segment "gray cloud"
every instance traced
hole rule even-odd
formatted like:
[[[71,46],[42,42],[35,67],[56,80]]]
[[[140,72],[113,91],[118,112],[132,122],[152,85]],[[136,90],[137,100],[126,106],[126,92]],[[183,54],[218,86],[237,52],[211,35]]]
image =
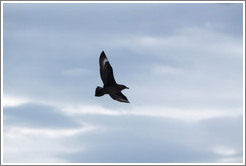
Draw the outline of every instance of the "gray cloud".
[[[216,4],[5,4],[6,11],[4,12],[10,17],[18,17],[17,22],[10,22],[21,25],[21,28],[34,28],[39,27],[39,29],[46,28],[53,31],[57,31],[57,27],[61,30],[67,31],[67,28],[80,32],[80,35],[84,35],[92,32],[96,36],[135,33],[140,34],[147,33],[159,35],[168,34],[172,34],[178,27],[191,26],[204,26],[208,23],[217,25],[214,30],[221,30],[226,32],[235,33],[242,31],[241,27],[242,23],[241,21],[242,17],[242,4],[235,4],[231,6],[223,6]],[[28,14],[32,11],[32,15]]]
[[[4,124],[7,126],[28,126],[46,128],[75,128],[80,126],[81,125],[77,123],[68,117],[64,115],[55,108],[54,108],[47,106],[35,104],[23,104],[25,105],[14,107],[6,107],[3,109],[4,113],[4,119],[5,117]]]
[[[242,142],[241,131],[241,125],[242,121],[238,121],[238,118],[232,119],[214,119],[191,125],[180,121],[161,118],[151,118],[142,116],[123,116],[119,117],[109,116],[94,116],[82,116],[78,118],[101,125],[106,129],[83,136],[77,136],[73,141],[79,144],[78,146],[87,146],[88,151],[74,153],[66,155],[60,155],[60,157],[65,157],[70,162],[120,162],[124,163],[131,162],[136,162],[153,163],[158,162],[162,163],[175,162],[181,163],[190,162],[218,162],[220,159],[233,157],[242,155],[242,148],[239,144],[232,148],[236,148],[236,153],[228,156],[219,154],[215,154],[211,151],[212,147],[221,146],[226,147],[234,142]],[[227,127],[227,132],[224,131],[224,127]],[[229,134],[233,132],[233,135]],[[210,125],[207,126],[208,122]]]

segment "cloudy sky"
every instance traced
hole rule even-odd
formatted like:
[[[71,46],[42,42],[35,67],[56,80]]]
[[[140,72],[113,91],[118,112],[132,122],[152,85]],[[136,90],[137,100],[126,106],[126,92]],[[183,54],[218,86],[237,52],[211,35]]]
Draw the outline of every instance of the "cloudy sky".
[[[186,3],[178,4],[154,3],[139,4],[102,3],[52,4],[4,3],[3,8],[3,97],[3,161],[7,163],[239,163],[243,162],[243,4],[204,4]],[[121,103],[113,100],[107,95],[99,98],[94,96],[96,86],[103,86],[99,73],[99,54],[104,50],[113,68],[116,81],[131,88],[123,91],[131,103]]]

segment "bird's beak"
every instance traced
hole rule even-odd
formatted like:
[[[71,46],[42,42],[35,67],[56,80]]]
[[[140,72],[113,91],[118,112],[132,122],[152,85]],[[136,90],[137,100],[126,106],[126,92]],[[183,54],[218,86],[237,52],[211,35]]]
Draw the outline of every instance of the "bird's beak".
[[[129,89],[129,87],[126,87],[126,89]]]

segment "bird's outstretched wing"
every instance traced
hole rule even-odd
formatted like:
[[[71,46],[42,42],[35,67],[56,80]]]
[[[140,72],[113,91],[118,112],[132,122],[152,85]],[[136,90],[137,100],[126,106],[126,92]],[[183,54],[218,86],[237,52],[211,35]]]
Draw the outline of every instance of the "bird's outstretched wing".
[[[129,103],[130,103],[127,98],[128,97],[124,96],[120,91],[119,93],[109,94],[111,97],[112,98],[115,100],[122,102]]]
[[[100,71],[101,78],[104,84],[104,87],[115,85],[116,85],[116,82],[113,75],[113,70],[103,50],[102,52],[99,59]]]

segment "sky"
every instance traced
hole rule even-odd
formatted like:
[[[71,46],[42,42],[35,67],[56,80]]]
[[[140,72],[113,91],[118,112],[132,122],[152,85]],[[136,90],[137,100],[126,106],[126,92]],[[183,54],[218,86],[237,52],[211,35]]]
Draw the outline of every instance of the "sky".
[[[239,163],[243,163],[243,23],[243,4],[203,3],[89,3],[64,4],[52,3],[3,3],[3,150],[3,163],[10,163]],[[99,55],[104,50],[113,68],[115,78],[117,83],[125,85],[130,88],[122,91],[127,97],[131,104],[118,102],[105,95],[101,97],[95,97],[95,87],[103,85],[99,71]]]

